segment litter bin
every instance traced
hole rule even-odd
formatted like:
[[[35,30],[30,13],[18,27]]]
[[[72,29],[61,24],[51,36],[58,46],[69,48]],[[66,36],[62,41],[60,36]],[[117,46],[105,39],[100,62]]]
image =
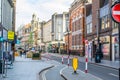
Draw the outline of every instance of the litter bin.
[[[95,54],[95,61],[96,63],[100,63],[101,61],[101,59],[100,54],[96,53],[98,54]]]

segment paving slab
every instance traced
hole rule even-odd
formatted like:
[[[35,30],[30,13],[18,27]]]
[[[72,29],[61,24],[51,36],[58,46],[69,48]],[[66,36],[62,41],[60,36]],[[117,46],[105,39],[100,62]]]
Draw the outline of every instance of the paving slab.
[[[64,80],[102,80],[102,79],[91,74],[83,72],[84,71],[78,70],[77,69],[77,74],[75,74],[73,68],[71,67],[68,68],[67,66],[63,68],[60,72],[61,76],[62,76],[66,79]]]
[[[38,80],[38,76],[40,71],[46,68],[53,66],[52,64],[49,64],[42,60],[34,60],[26,58],[21,57],[17,57],[16,60],[13,65],[13,69],[7,69],[7,74],[6,78],[0,78],[0,80]]]

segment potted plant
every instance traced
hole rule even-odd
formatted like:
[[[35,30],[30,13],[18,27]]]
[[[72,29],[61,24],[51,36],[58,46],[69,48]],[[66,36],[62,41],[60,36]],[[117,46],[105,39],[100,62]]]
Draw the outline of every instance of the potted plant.
[[[36,52],[32,54],[32,58],[33,60],[37,60],[41,59],[41,56],[39,52]]]

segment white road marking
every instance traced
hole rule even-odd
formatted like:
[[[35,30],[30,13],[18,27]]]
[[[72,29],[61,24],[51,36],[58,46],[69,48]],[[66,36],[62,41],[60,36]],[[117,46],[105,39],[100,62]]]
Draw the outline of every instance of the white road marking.
[[[42,74],[42,80],[47,80],[45,75],[49,71],[49,69],[44,71]],[[57,65],[53,68],[58,67]],[[51,69],[51,68],[50,69]]]
[[[42,77],[43,80],[46,80],[45,74],[46,74],[48,70],[47,70],[43,72]]]
[[[67,66],[66,66],[60,70],[60,75],[61,75],[63,70],[69,67]]]
[[[120,15],[120,11],[113,11],[113,15]]]
[[[110,73],[108,74],[116,77],[118,77],[120,76],[112,73]]]

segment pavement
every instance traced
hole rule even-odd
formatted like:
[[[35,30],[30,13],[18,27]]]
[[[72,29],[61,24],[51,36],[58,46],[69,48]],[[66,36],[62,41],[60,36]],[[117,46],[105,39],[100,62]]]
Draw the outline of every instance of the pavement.
[[[45,69],[54,65],[46,63],[44,62],[46,61],[40,60],[33,60],[29,58],[21,57],[17,57],[16,56],[15,61],[13,64],[13,69],[7,69],[7,73],[5,78],[0,77],[0,80],[38,80],[39,76],[39,72],[40,72]]]
[[[120,69],[120,61],[113,61],[105,60],[101,60],[101,63],[95,63],[95,61],[93,57],[92,60],[89,58],[88,59],[88,63],[90,63],[102,66],[111,68],[119,70],[117,69]],[[55,56],[60,57],[64,56],[64,58],[68,58],[68,55],[63,54],[63,55],[56,53],[48,53],[51,55]],[[84,62],[85,64],[85,57],[76,56],[79,60],[80,62]],[[72,55],[70,55],[70,59],[71,59],[75,56]]]
[[[68,68],[67,66],[63,68],[60,72],[61,76],[66,80],[102,80],[102,79],[91,74],[83,72],[84,71],[78,70],[77,69],[77,73],[74,73],[73,68],[71,67]]]

